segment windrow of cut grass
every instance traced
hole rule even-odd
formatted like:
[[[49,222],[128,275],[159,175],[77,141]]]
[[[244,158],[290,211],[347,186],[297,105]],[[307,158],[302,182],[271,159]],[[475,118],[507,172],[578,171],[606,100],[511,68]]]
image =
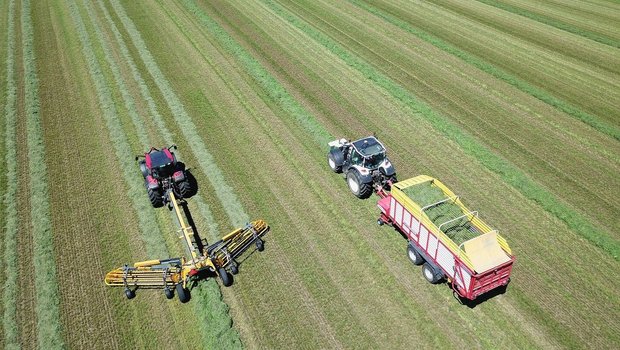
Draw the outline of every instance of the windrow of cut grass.
[[[141,229],[142,236],[146,249],[147,256],[164,258],[168,257],[168,252],[160,230],[149,214],[151,208],[143,193],[143,183],[135,174],[135,166],[132,162],[133,154],[121,125],[117,119],[115,106],[111,94],[100,67],[89,37],[75,0],[69,3],[72,18],[76,26],[78,35],[82,46],[82,50],[88,65],[89,71],[97,92],[100,107],[108,129],[120,167],[124,181],[129,187],[129,197],[139,220],[138,224]]]
[[[241,205],[233,189],[226,182],[222,172],[215,162],[213,157],[206,147],[196,129],[195,125],[185,109],[182,103],[159,68],[132,20],[128,17],[122,5],[117,1],[110,2],[130,37],[140,56],[167,103],[177,124],[181,130],[185,138],[190,145],[202,171],[206,174],[213,187],[218,198],[224,205],[233,227],[241,226],[249,221],[249,217]]]
[[[97,24],[96,19],[96,15],[89,1],[83,3],[84,4],[91,23],[93,24],[94,31],[97,37],[98,42],[102,45],[102,49],[105,60],[112,73],[114,81],[116,85],[116,89],[121,95],[126,110],[130,117],[141,145],[146,148],[150,145],[149,138],[146,132],[146,128],[144,124],[141,120],[136,107],[135,101],[128,88],[125,82],[118,64],[117,64],[112,56],[112,49],[108,42],[107,42],[101,29]]]
[[[453,55],[487,73],[542,101],[579,120],[601,132],[606,134],[620,141],[620,129],[619,129],[580,109],[554,96],[550,93],[531,84],[482,59],[459,48],[423,30],[419,29],[379,8],[371,5],[364,1],[356,0],[349,0],[349,2],[408,32],[440,49]]]
[[[398,100],[402,101],[412,113],[422,116],[437,130],[447,137],[455,142],[469,155],[477,159],[483,166],[500,175],[502,179],[520,192],[527,198],[536,202],[545,210],[561,220],[571,229],[607,253],[616,260],[620,262],[620,243],[592,224],[584,217],[563,203],[541,186],[526,176],[524,172],[497,155],[469,134],[464,131],[445,117],[435,112],[426,104],[419,100],[404,88],[372,66],[351,53],[329,37],[312,27],[276,2],[269,0],[263,0],[264,4],[268,6],[272,11],[321,44],[334,54]]]
[[[225,343],[227,348],[241,346],[237,334],[231,327],[232,321],[229,316],[227,306],[223,301],[217,284],[214,280],[201,284],[194,288],[194,302],[202,306],[193,309],[199,321],[203,342],[205,348],[212,348]],[[105,6],[102,2],[98,2],[99,8],[103,13],[120,49],[125,64],[129,65],[133,77],[140,88],[141,97],[146,101],[151,115],[168,145],[173,143],[172,136],[159,112],[146,84],[139,71],[122,37]],[[127,109],[133,114],[132,119],[136,130],[145,130],[146,126],[143,119],[139,116],[132,98],[129,93],[125,84],[118,83],[123,80],[117,65],[110,54],[106,54],[106,61],[112,67],[119,88],[122,92]],[[110,51],[111,47],[102,34],[101,29],[96,25],[95,14],[89,2],[84,2],[92,22],[95,26],[95,31],[105,51]],[[200,196],[196,196],[193,201],[196,201],[200,210],[209,222],[213,220],[209,207]],[[141,133],[140,138],[143,147],[147,148],[150,144],[146,133]],[[218,232],[209,231],[213,239],[219,236]],[[182,159],[181,153],[177,151],[177,156]]]
[[[222,27],[206,15],[197,5],[193,0],[184,0],[183,3],[189,11],[195,15],[206,28],[213,32],[222,47],[227,50],[236,57],[248,72],[276,103],[284,110],[289,113],[306,129],[311,132],[318,144],[327,147],[327,143],[334,138],[289,94],[280,83],[263,68],[259,62],[229,36]]]
[[[59,301],[59,288],[54,255],[53,235],[50,214],[47,171],[45,161],[45,145],[41,121],[39,101],[39,84],[35,62],[35,57],[33,41],[34,37],[30,0],[25,0],[22,4],[21,21],[25,95],[25,111],[27,119],[27,142],[30,177],[29,181],[31,192],[31,215],[33,231],[33,254],[36,307],[37,343],[40,348],[53,349],[63,348],[62,327],[60,320]]]
[[[15,56],[14,52],[16,48],[15,27],[15,0],[10,0],[8,4],[7,19],[7,26],[6,75],[6,98],[3,111],[4,115],[5,135],[5,161],[6,191],[3,196],[4,213],[3,242],[4,246],[2,264],[4,275],[2,304],[3,308],[3,346],[7,349],[19,349],[18,327],[16,322],[17,308],[16,302],[18,265],[17,258],[17,236],[18,230],[16,197],[19,178],[17,174],[16,128],[17,108],[17,91],[15,71]]]
[[[620,48],[620,41],[602,34],[587,30],[587,29],[577,27],[554,18],[530,11],[520,7],[494,0],[478,0],[478,1],[488,5],[496,7],[501,9],[554,27],[595,41],[607,45],[617,48]]]

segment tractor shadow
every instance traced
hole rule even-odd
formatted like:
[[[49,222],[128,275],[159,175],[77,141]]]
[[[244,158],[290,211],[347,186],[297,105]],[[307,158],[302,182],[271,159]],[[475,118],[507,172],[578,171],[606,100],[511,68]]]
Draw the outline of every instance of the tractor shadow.
[[[200,236],[191,213],[186,202],[182,202],[181,205],[183,211],[188,223],[192,229],[194,240],[200,252],[201,251],[202,252],[206,243],[207,243],[206,239],[202,239]]]

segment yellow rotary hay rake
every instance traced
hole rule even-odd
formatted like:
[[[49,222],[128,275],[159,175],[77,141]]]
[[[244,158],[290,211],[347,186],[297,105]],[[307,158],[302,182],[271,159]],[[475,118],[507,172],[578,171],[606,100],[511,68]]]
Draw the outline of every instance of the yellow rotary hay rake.
[[[269,231],[269,227],[265,221],[259,220],[248,223],[245,227],[234,230],[213,244],[205,247],[204,242],[194,230],[192,226],[187,224],[183,214],[190,216],[185,200],[177,200],[173,191],[169,190],[167,194],[170,208],[174,211],[180,227],[179,232],[188,252],[188,258],[182,257],[175,258],[150,260],[134,263],[133,266],[125,265],[106,274],[105,279],[106,285],[125,288],[125,294],[129,300],[134,298],[136,289],[163,289],[167,299],[173,298],[175,289],[180,302],[184,303],[190,300],[190,287],[193,282],[218,275],[224,286],[231,286],[233,281],[229,272],[235,275],[238,271],[238,263],[235,259],[241,255],[254,244],[259,252],[264,249],[264,243],[261,237]]]

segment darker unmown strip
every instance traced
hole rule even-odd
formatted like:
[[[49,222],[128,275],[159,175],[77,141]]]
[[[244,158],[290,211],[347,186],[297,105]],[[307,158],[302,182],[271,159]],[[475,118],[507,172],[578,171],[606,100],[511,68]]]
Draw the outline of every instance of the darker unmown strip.
[[[408,32],[442,50],[457,57],[471,65],[505,82],[518,89],[588,125],[596,130],[614,138],[620,141],[620,130],[600,120],[596,117],[579,109],[516,77],[495,66],[444,41],[424,31],[414,27],[408,23],[382,10],[368,4],[360,0],[348,0],[349,2],[390,23]]]
[[[435,129],[445,136],[458,144],[465,153],[475,158],[488,169],[496,173],[508,184],[519,191],[522,195],[535,202],[546,211],[562,221],[572,230],[606,252],[616,260],[620,262],[620,243],[601,230],[596,228],[580,214],[563,204],[549,192],[529,178],[519,169],[481,144],[472,136],[466,133],[447,118],[434,112],[429,106],[418,100],[405,89],[361,59],[342,47],[330,38],[301,20],[301,19],[272,0],[262,0],[272,11],[322,45],[350,66],[357,70],[368,79],[408,107],[412,112],[421,116]],[[303,114],[295,117],[313,118],[311,122],[304,120],[302,125],[318,125],[314,117],[304,110]],[[286,91],[275,96],[279,98],[291,98]],[[263,79],[278,83],[272,77]],[[263,75],[269,74],[262,67]],[[308,128],[309,132],[315,130]]]
[[[604,35],[579,28],[555,19],[514,6],[497,1],[491,0],[476,0],[482,3],[507,11],[513,13],[562,30],[610,46],[617,48],[620,48],[620,41],[615,40]]]

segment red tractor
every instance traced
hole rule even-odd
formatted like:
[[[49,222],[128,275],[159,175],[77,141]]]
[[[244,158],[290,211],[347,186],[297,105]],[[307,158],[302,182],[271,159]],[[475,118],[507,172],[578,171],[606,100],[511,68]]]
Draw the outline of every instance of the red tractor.
[[[189,170],[185,168],[185,164],[177,160],[175,155],[170,149],[177,149],[176,145],[160,149],[152,148],[142,156],[136,156],[136,162],[140,158],[145,158],[139,161],[139,166],[145,181],[145,185],[150,202],[155,208],[162,207],[168,200],[167,191],[172,190],[176,197],[186,199],[196,194],[198,189],[197,182]]]

